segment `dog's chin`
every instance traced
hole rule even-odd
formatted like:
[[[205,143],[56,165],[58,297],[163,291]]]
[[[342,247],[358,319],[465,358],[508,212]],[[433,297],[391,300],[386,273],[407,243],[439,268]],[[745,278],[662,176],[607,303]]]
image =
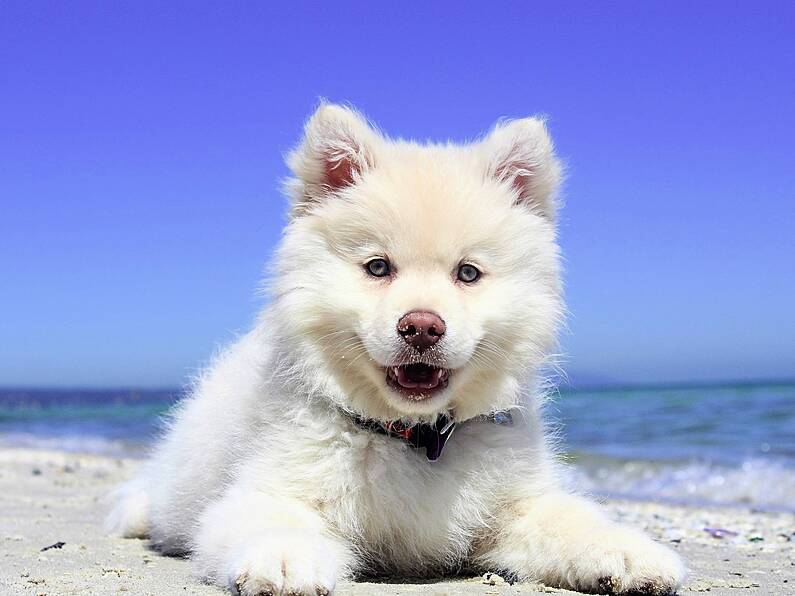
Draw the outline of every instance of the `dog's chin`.
[[[423,363],[408,364],[380,367],[383,374],[386,397],[391,405],[397,409],[408,414],[427,414],[440,411],[448,401],[450,380],[453,373],[450,369]]]

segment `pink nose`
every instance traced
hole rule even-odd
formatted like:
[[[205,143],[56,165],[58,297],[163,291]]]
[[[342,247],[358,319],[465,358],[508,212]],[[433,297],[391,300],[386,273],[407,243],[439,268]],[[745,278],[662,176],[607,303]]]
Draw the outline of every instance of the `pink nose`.
[[[400,319],[397,326],[397,331],[409,345],[421,352],[429,348],[438,342],[444,334],[446,330],[446,326],[443,320],[436,314],[429,311],[418,311],[410,311]]]

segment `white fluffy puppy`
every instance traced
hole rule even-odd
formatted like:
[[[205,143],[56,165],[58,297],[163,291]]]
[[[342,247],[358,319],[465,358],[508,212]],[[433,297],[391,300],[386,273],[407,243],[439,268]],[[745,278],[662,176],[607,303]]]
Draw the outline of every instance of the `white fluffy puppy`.
[[[174,414],[169,430],[139,477],[124,487],[108,523],[129,538],[148,536],[163,553],[189,553],[201,577],[244,595],[330,594],[339,580],[363,572],[420,575],[479,568],[586,591],[666,594],[677,590],[684,573],[677,555],[637,531],[611,522],[595,505],[565,489],[557,461],[544,436],[535,374],[553,345],[562,310],[555,196],[561,171],[543,122],[532,118],[502,123],[481,141],[466,145],[428,145],[386,139],[350,108],[323,104],[306,124],[303,142],[289,155],[291,215],[275,260],[271,301],[253,330],[217,358]]]

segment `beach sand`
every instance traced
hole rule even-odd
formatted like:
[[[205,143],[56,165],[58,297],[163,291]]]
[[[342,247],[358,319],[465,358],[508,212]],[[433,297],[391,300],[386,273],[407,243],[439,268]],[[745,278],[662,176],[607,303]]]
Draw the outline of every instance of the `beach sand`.
[[[225,591],[202,584],[192,577],[188,561],[161,556],[147,548],[147,541],[118,539],[106,535],[101,524],[107,508],[104,497],[110,489],[132,474],[140,461],[21,449],[0,449],[0,593],[34,595],[95,595],[119,594],[168,596],[173,594],[222,595]],[[606,504],[614,517],[643,528],[681,553],[687,562],[691,575],[680,593],[705,592],[714,595],[757,594],[774,596],[795,593],[795,514],[758,512],[739,508],[697,508],[658,504],[614,501]],[[394,594],[572,594],[576,593],[535,584],[487,584],[480,578],[417,582],[392,580],[381,583],[345,583],[336,590],[339,595]],[[738,535],[715,538],[703,528],[724,528]]]

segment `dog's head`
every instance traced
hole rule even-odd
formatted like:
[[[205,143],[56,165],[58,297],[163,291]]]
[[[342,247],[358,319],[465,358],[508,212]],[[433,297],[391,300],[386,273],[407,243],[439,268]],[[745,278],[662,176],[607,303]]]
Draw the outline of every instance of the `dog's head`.
[[[458,420],[513,404],[522,382],[540,364],[554,342],[561,309],[558,250],[555,231],[555,195],[561,171],[543,122],[532,118],[502,123],[481,141],[466,145],[426,145],[386,139],[353,110],[335,105],[322,105],[307,123],[303,142],[287,158],[295,177],[288,184],[292,202],[291,218],[278,254],[275,279],[276,325],[300,358],[301,377],[310,379],[312,389],[331,396],[341,405],[370,417],[427,419],[449,411]]]

